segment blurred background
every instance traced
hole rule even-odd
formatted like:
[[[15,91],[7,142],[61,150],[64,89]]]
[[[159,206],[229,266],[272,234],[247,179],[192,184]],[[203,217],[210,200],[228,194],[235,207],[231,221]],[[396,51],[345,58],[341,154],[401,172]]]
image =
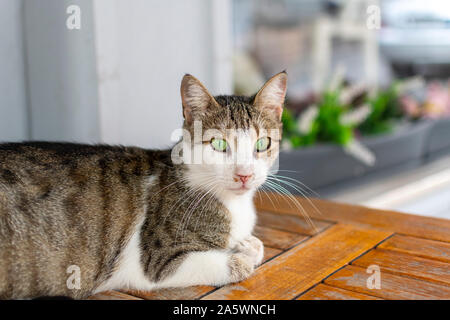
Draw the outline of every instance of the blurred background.
[[[183,74],[191,73],[201,80],[213,94],[253,94],[271,75],[286,69],[289,75],[288,97],[283,117],[284,127],[283,150],[280,155],[280,173],[295,185],[284,186],[292,192],[377,207],[450,218],[450,0],[132,0],[0,0],[0,141],[43,140],[122,144],[153,148],[166,148],[173,144],[172,132],[181,126],[182,118],[179,86]]]

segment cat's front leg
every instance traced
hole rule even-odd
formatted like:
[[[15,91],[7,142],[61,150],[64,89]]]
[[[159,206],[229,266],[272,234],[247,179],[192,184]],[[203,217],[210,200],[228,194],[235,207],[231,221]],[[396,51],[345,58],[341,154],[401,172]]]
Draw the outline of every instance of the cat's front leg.
[[[158,283],[158,287],[182,287],[196,285],[207,285],[220,286],[230,283],[242,281],[251,275],[258,264],[259,256],[251,246],[256,244],[247,242],[238,247],[233,250],[212,250],[201,252],[193,252],[189,253],[174,273]]]

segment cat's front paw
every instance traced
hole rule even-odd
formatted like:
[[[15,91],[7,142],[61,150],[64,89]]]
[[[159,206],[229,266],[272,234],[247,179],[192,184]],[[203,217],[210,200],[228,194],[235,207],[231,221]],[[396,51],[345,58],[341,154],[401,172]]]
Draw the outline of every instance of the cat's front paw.
[[[241,241],[237,244],[235,249],[239,252],[241,252],[251,257],[253,262],[253,266],[257,266],[261,264],[264,254],[264,246],[261,240],[253,236],[250,236],[242,241]]]
[[[253,273],[254,269],[254,265],[252,257],[242,252],[239,252],[231,255],[229,260],[230,278],[230,282],[235,283],[233,282],[238,282],[246,279]]]

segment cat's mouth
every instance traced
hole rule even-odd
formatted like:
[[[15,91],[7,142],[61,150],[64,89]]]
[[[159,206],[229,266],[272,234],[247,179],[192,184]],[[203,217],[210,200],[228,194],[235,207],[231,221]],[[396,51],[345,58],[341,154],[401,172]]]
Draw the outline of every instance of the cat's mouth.
[[[251,190],[251,189],[252,188],[247,185],[243,184],[238,188],[230,188],[229,190],[237,194],[243,194]]]

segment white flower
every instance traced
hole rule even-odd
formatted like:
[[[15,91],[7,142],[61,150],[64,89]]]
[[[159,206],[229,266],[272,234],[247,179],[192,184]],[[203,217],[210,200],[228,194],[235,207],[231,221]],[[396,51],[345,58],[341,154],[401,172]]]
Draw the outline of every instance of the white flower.
[[[281,150],[284,151],[288,151],[293,149],[291,142],[289,140],[283,139],[281,145]]]
[[[344,151],[354,157],[368,166],[372,166],[376,163],[376,158],[373,152],[357,140],[353,139],[348,145],[344,146]]]
[[[371,114],[372,110],[371,106],[368,104],[364,104],[351,111],[348,112],[342,115],[340,119],[340,124],[345,125],[357,125],[365,121],[370,114]]]
[[[364,91],[366,87],[363,83],[358,85],[350,86],[343,89],[340,96],[340,103],[344,105],[347,105],[351,103],[352,99],[364,92]]]
[[[332,77],[328,87],[328,90],[332,92],[336,90],[342,85],[346,71],[345,66],[341,64],[339,64],[336,69]]]
[[[319,111],[316,105],[313,105],[307,108],[299,117],[297,123],[300,133],[304,134],[308,134],[310,131],[313,123],[317,116]]]

